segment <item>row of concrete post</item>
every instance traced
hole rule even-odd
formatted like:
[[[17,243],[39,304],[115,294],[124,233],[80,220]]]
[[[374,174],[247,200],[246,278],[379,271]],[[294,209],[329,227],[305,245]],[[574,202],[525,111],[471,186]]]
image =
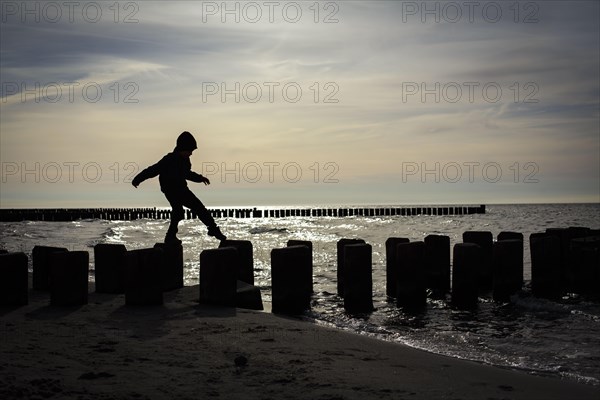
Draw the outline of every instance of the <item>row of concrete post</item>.
[[[97,293],[124,294],[126,305],[163,305],[163,292],[183,287],[183,249],[181,244],[170,244],[158,243],[152,248],[129,250],[122,244],[98,244],[94,246],[95,276],[95,289]],[[227,299],[227,305],[253,309],[263,309],[260,290],[253,286],[252,244],[247,241],[229,241],[220,243],[222,248],[203,251],[200,256],[201,263],[200,276],[201,281],[199,299],[209,303],[220,303],[213,301],[215,288],[219,290],[220,296],[224,295],[224,287],[231,288],[232,295]],[[77,306],[87,304],[88,300],[89,255],[88,251],[69,251],[65,247],[35,246],[32,252],[32,289],[50,292],[50,305],[61,306]],[[0,254],[0,305],[18,306],[28,304],[28,257],[23,253],[9,253],[3,250]],[[223,274],[232,271],[228,277],[231,283],[228,287],[221,284]],[[219,252],[217,257],[211,257],[212,252]]]
[[[451,290],[451,303],[460,308],[476,307],[480,293],[491,291],[494,301],[506,302],[523,287],[523,234],[516,232],[501,232],[495,242],[491,231],[467,231],[462,234],[463,243],[456,243],[450,252],[450,237],[441,235],[428,235],[423,241],[411,242],[406,238],[389,238],[386,242],[386,295],[396,299],[397,306],[408,307],[423,307],[426,303],[428,288],[435,295],[445,294]],[[532,291],[534,296],[556,300],[568,291],[600,298],[600,231],[574,227],[562,229],[549,229],[545,232],[530,234],[530,245],[532,268]],[[372,292],[370,246],[360,239],[343,239],[338,242],[338,295],[342,296],[347,310],[361,312],[372,310]],[[452,252],[452,270],[450,257]]]
[[[163,305],[163,292],[183,287],[183,250],[181,244],[167,244],[158,243],[152,248],[129,250],[122,244],[98,244],[94,246],[95,276],[95,289],[97,293],[125,294],[125,304],[130,305]],[[199,299],[201,303],[256,309],[263,309],[260,290],[254,286],[253,246],[249,240],[227,240],[221,242],[219,248],[203,250],[200,255],[199,288]],[[89,255],[88,251],[70,251],[62,247],[35,246],[32,252],[32,289],[50,292],[50,304],[57,306],[75,306],[88,304]],[[272,250],[272,308],[274,312],[297,313],[309,308],[312,291],[312,242],[289,240],[288,247]],[[28,257],[23,253],[1,252],[0,257],[0,305],[18,306],[28,304]]]
[[[485,205],[478,206],[414,207],[390,208],[381,207],[375,208],[344,208],[268,209],[249,208],[231,209],[208,209],[214,218],[275,218],[298,217],[337,217],[360,216],[368,217],[381,216],[453,215],[485,214]],[[0,222],[11,222],[27,220],[46,221],[72,221],[82,219],[128,220],[135,220],[143,218],[154,219],[169,219],[171,215],[171,209],[141,208],[100,208],[96,209],[0,209]],[[199,217],[189,210],[186,210],[185,218],[194,219]]]
[[[451,249],[449,236],[429,235],[422,241],[411,242],[406,238],[389,238],[386,242],[386,295],[395,299],[398,306],[412,308],[425,306],[429,289],[434,296],[443,296],[450,292],[452,305],[463,309],[475,307],[482,292],[491,292],[495,301],[506,302],[523,287],[523,234],[515,232],[500,232],[495,242],[491,231],[467,231],[462,234],[463,243],[458,243]],[[557,299],[568,291],[600,297],[600,232],[586,228],[553,229],[530,235],[533,296]],[[183,251],[181,245],[156,244],[154,248],[127,251],[123,244],[99,244],[94,247],[96,292],[105,293],[125,293],[126,304],[163,304],[162,292],[183,286]],[[254,286],[253,246],[249,240],[226,240],[218,248],[205,250],[200,253],[199,298],[204,303],[262,309],[260,291]],[[88,253],[84,251],[69,251],[64,248],[37,246],[33,249],[33,289],[50,290],[52,305],[84,305],[87,301]],[[271,250],[272,312],[299,313],[310,308],[313,285],[312,243],[308,241],[289,240],[286,247]],[[372,247],[363,240],[343,238],[337,242],[337,294],[343,298],[345,310],[353,313],[373,311]],[[1,254],[0,283],[0,304],[27,304],[27,256],[22,253]]]
[[[183,258],[181,245],[167,246],[158,243],[154,248],[128,251],[122,244],[98,244],[94,247],[96,292],[101,293],[125,294],[126,304],[163,304],[163,292],[183,286]],[[65,306],[73,306],[87,304],[88,300],[89,257],[88,251],[70,251],[66,248],[45,246],[35,246],[32,251],[32,289],[42,291],[50,291],[50,305]],[[24,253],[8,253],[0,255],[3,264],[0,270],[2,277],[2,287],[3,305],[22,305],[28,303],[28,259]],[[9,287],[11,281],[16,284]]]
[[[532,275],[536,277],[532,282],[532,291],[538,296],[553,299],[558,299],[566,292],[571,292],[600,297],[600,230],[580,227],[571,227],[569,228],[551,228],[539,233],[535,233],[530,236]]]

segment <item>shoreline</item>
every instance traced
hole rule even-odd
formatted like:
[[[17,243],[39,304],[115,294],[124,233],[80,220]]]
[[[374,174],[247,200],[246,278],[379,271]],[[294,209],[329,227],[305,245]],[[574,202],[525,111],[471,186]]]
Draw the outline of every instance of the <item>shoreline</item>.
[[[1,398],[153,399],[234,398],[257,399],[303,398],[310,399],[434,399],[438,398],[459,399],[596,399],[600,393],[600,387],[552,377],[539,376],[519,370],[493,366],[432,353],[407,346],[325,326],[301,319],[263,312],[198,304],[198,286],[190,286],[164,293],[164,306],[134,307],[124,305],[124,295],[95,294],[91,282],[88,305],[78,307],[49,307],[49,293],[30,290],[29,305],[17,308],[0,307],[0,355],[0,394]]]

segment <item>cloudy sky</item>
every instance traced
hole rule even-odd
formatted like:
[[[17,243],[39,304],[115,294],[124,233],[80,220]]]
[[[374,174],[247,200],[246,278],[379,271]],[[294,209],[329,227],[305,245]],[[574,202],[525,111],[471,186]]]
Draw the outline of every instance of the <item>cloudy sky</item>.
[[[191,158],[194,170],[210,178],[212,185],[189,184],[207,206],[322,204],[461,204],[576,202],[600,202],[599,27],[599,1],[452,2],[342,1],[213,2],[209,1],[1,2],[0,140],[2,171],[0,207],[101,207],[167,206],[155,178],[134,189],[129,183],[133,175],[173,150],[177,135],[186,129],[194,134],[200,147]]]

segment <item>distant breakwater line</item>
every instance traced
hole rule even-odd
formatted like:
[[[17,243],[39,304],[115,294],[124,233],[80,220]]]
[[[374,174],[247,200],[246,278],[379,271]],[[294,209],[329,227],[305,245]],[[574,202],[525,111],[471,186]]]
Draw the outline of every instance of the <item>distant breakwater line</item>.
[[[437,216],[485,214],[486,210],[485,204],[477,206],[432,206],[410,207],[382,207],[321,208],[208,208],[214,218],[276,218],[299,217],[349,217],[353,216],[368,217],[395,216],[418,216],[422,215]],[[66,209],[41,209],[0,209],[0,222],[37,221],[73,221],[83,219],[123,220],[150,219],[171,219],[171,210],[167,209],[147,208],[88,208]],[[194,219],[198,216],[189,210],[185,211],[185,219]]]

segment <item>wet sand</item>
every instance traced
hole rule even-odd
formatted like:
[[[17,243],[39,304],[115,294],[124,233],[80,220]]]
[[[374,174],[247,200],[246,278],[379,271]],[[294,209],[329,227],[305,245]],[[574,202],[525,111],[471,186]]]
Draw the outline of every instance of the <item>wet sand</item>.
[[[78,307],[49,307],[49,293],[30,291],[29,305],[17,308],[0,308],[0,399],[202,399],[211,398],[234,399],[480,399],[600,399],[600,388],[561,379],[536,376],[524,372],[494,367],[432,354],[407,347],[270,313],[202,305],[198,305],[198,286],[193,286],[166,293],[164,306],[136,307],[124,306],[124,296],[90,293],[88,305]]]

